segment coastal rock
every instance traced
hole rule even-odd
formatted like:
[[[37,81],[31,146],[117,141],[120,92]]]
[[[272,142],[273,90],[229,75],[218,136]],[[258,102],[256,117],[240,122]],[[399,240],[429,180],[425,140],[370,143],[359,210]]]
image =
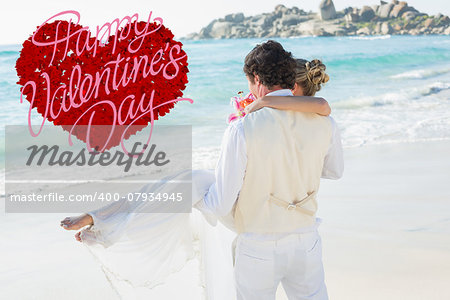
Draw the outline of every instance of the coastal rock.
[[[246,34],[247,28],[245,26],[241,25],[239,26],[235,26],[231,28],[230,36],[231,35],[233,37],[240,37]]]
[[[367,6],[364,6],[361,10],[359,14],[360,20],[363,22],[368,22],[372,20],[375,16],[375,12],[374,11],[371,7]]]
[[[381,34],[386,35],[390,34],[392,33],[392,29],[391,25],[387,22],[383,22],[381,26]]]
[[[274,15],[264,14],[266,15],[263,15],[258,18],[254,19],[254,20],[252,23],[254,26],[259,27],[264,30],[271,28],[273,25],[273,23],[276,18]]]
[[[336,12],[334,4],[332,0],[322,0],[319,7],[320,9],[320,15],[322,20],[328,20],[335,19],[336,17]]]
[[[442,27],[436,27],[431,29],[431,34],[442,34],[444,30],[444,28]]]
[[[374,30],[375,34],[381,34],[381,24],[383,24],[379,22],[377,23],[376,24]]]
[[[417,13],[414,11],[407,11],[405,12],[400,16],[407,21],[409,21],[413,20],[417,17]]]
[[[350,12],[345,15],[345,20],[348,22],[358,22],[359,20],[359,15],[352,12]]]
[[[378,5],[372,5],[371,7],[375,14],[376,16],[378,13],[378,11],[380,6]]]
[[[301,23],[297,25],[295,32],[295,36],[303,35],[312,36],[310,35],[317,36],[343,36],[348,35],[348,29],[342,25],[342,22],[330,20],[331,21],[322,21],[316,18]]]
[[[214,23],[209,34],[213,37],[216,38],[224,38],[231,34],[232,25],[234,25],[230,22],[224,21],[220,22],[220,21]]]
[[[433,18],[430,18],[426,19],[424,23],[424,27],[427,28],[432,27],[433,23],[434,25],[434,20]]]
[[[347,35],[348,31],[345,27],[339,25],[333,24],[335,25],[328,25],[324,27],[324,30],[332,36],[343,36]]]
[[[255,38],[288,37],[305,35],[328,36],[344,36],[378,34],[445,34],[450,35],[450,17],[438,13],[433,17],[418,11],[403,1],[395,1],[388,3],[381,1],[379,5],[365,6],[360,9],[355,7],[349,7],[339,12],[335,11],[333,2],[329,0],[321,0],[320,13],[307,12],[297,7],[288,8],[283,5],[277,5],[274,11],[247,17],[242,13],[229,14],[222,18],[216,19],[211,22],[198,33],[189,34],[186,38],[191,39],[232,38]]]
[[[380,6],[379,15],[379,17],[384,18],[388,18],[392,9],[393,9],[394,5],[390,3],[389,4],[385,4]]]
[[[295,6],[291,9],[292,11],[292,12],[298,15],[301,15],[304,16],[309,14],[302,9],[299,8]]]
[[[319,28],[314,31],[314,36],[333,36],[332,34],[327,31],[323,28]]]
[[[236,14],[232,14],[226,15],[224,19],[228,22],[239,23],[244,21],[244,17],[245,18],[243,13],[234,13]]]
[[[285,26],[290,26],[300,24],[298,23],[302,22],[302,19],[300,18],[296,15],[283,15],[283,16],[281,19],[281,24]]]
[[[405,21],[403,28],[406,30],[410,30],[417,27],[417,23],[413,21],[407,21],[406,23]]]
[[[276,6],[274,12],[280,16],[285,13],[288,12],[288,8],[281,4],[280,4]]]
[[[343,13],[345,15],[348,13],[353,11],[353,8],[352,7],[348,7],[344,9],[340,12]]]
[[[398,18],[396,17],[402,16],[400,15],[406,11],[406,9],[407,5],[403,4],[398,4],[393,7],[389,15],[389,17],[394,18]]]
[[[218,20],[213,20],[209,25],[204,28],[202,28],[197,36],[199,38],[213,38],[213,36],[211,36],[211,30],[213,26],[217,21]]]
[[[308,35],[306,36],[314,35],[314,30],[316,26],[315,27],[315,22],[309,21],[308,22],[304,22],[299,24],[297,28],[297,31],[299,35]]]
[[[448,16],[444,16],[439,19],[439,24],[444,25],[449,25],[450,23],[450,18]]]
[[[406,2],[399,2],[399,4],[394,6],[391,12],[390,13],[390,17],[393,18],[401,17],[405,12],[411,11],[416,13],[418,12],[415,8],[408,6]]]
[[[370,29],[368,27],[365,27],[358,29],[357,33],[356,31],[357,35],[370,35],[371,33]]]
[[[338,27],[340,28],[335,28],[337,29],[333,32],[329,32],[333,35],[336,36],[346,36],[348,35],[348,31],[344,28],[342,27]]]
[[[404,28],[399,24],[394,24],[393,26],[393,30],[396,31],[400,31]]]

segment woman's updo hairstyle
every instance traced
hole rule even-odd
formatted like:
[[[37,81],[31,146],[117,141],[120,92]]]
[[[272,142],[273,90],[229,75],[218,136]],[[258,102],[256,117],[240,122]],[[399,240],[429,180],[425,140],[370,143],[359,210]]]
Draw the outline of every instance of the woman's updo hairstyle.
[[[312,61],[308,61],[303,59],[296,59],[297,66],[295,70],[296,74],[296,82],[302,89],[304,96],[314,96],[316,92],[321,89],[321,85],[326,83],[329,79],[329,75],[325,73],[326,67],[319,59],[313,59]]]

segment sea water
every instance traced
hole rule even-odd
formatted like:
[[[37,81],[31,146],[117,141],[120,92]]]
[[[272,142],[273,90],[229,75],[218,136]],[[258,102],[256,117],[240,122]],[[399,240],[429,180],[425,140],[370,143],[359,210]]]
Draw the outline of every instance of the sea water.
[[[379,36],[375,37],[305,37],[276,39],[297,58],[311,59],[318,58],[326,65],[330,80],[317,95],[328,100],[332,107],[332,115],[337,122],[341,130],[344,147],[363,147],[370,144],[427,141],[450,139],[450,36]],[[198,168],[213,168],[218,156],[222,135],[227,125],[227,117],[234,110],[230,105],[230,97],[235,96],[238,91],[248,91],[247,81],[242,69],[245,56],[257,44],[265,40],[259,39],[216,40],[183,41],[189,64],[188,84],[184,96],[193,99],[195,103],[179,102],[169,114],[158,120],[155,124],[192,124],[193,136],[193,167]],[[18,79],[14,66],[20,51],[21,45],[0,45],[0,172],[4,181],[4,125],[27,124],[28,102],[20,103],[20,88],[16,83]],[[40,117],[34,110],[32,119],[35,124],[40,124]]]

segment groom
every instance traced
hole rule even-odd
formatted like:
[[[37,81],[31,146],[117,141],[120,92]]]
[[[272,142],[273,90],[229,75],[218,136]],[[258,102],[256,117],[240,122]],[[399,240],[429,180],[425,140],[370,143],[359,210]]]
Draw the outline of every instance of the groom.
[[[235,279],[238,299],[253,300],[275,299],[277,287],[281,282],[289,299],[328,299],[324,278],[321,249],[321,240],[317,231],[318,223],[316,219],[317,203],[316,198],[321,178],[339,179],[342,175],[343,169],[342,147],[337,126],[331,118],[312,114],[263,108],[231,124],[225,133],[222,144],[221,154],[216,170],[216,183],[211,186],[199,208],[220,216],[231,216],[234,228],[238,234],[235,250]],[[268,41],[255,47],[245,58],[244,70],[251,93],[258,98],[268,95],[291,96],[295,78],[295,61],[290,52],[286,52],[280,44],[274,41]]]

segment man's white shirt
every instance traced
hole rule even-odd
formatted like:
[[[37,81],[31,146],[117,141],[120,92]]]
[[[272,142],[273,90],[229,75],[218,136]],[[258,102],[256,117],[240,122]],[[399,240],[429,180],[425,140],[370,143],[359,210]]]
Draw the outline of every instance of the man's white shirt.
[[[215,171],[215,175],[216,181],[211,186],[201,202],[199,202],[196,207],[200,210],[220,216],[225,216],[230,213],[237,199],[243,184],[246,168],[247,161],[246,144],[242,118],[231,123],[226,130],[222,139],[221,152]],[[343,154],[340,132],[334,119],[330,117],[332,127],[332,134],[330,146],[325,159],[321,178],[332,179],[338,179],[342,176],[344,167]],[[292,92],[287,89],[270,92],[267,96],[292,96]]]

